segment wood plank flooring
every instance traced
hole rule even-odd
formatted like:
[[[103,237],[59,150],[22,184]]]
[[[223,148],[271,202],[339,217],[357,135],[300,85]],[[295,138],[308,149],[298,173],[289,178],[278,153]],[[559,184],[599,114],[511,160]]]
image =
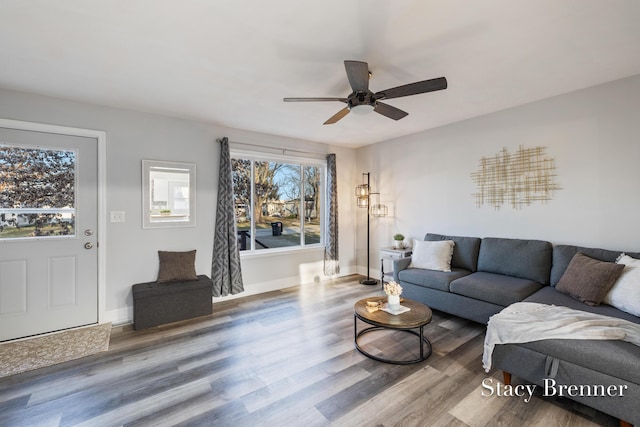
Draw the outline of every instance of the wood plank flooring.
[[[482,396],[484,378],[501,379],[501,372],[484,373],[481,364],[485,326],[437,312],[424,331],[433,344],[433,354],[425,361],[414,365],[402,366],[380,363],[365,357],[353,348],[353,303],[359,299],[381,293],[379,287],[359,285],[357,275],[344,278],[216,303],[213,315],[142,331],[134,331],[128,326],[113,329],[110,351],[82,359],[17,375],[0,380],[0,426],[7,426],[346,426],[617,426],[616,419],[568,400],[553,400],[536,397],[529,403],[514,397]],[[360,338],[369,352],[399,357],[418,351],[416,337],[402,332],[372,332]]]

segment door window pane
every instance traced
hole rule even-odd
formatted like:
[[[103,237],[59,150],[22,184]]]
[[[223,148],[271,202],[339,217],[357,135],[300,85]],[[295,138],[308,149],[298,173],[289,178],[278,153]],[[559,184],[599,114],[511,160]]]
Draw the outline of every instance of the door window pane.
[[[0,239],[59,237],[75,236],[75,185],[76,155],[75,151],[56,150],[4,145],[0,145]]]

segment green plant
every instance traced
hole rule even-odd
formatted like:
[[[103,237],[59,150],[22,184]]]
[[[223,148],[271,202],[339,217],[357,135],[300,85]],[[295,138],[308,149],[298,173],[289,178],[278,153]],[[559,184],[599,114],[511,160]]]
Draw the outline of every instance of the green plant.
[[[160,212],[162,214],[167,214],[171,213],[171,210],[169,209],[161,209]]]
[[[403,241],[405,238],[406,237],[402,234],[398,233],[393,236],[393,238],[394,240],[399,241]]]

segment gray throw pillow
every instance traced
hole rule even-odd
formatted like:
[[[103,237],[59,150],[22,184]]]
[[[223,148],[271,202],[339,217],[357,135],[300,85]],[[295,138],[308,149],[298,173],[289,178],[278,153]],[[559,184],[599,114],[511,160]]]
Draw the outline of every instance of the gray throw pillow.
[[[197,280],[197,275],[195,269],[195,262],[196,250],[191,250],[193,251],[181,252],[158,251],[159,259],[159,269],[157,282],[184,281],[193,280]]]
[[[561,292],[569,295],[591,306],[597,306],[602,302],[605,296],[614,284],[624,269],[624,265],[601,261],[587,256],[581,253],[578,253],[574,255],[565,272],[557,284],[556,289]]]

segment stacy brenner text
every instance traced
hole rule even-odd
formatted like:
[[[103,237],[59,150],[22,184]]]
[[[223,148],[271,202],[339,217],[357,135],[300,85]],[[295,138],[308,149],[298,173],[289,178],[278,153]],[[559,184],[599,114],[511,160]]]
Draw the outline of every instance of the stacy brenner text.
[[[628,386],[623,384],[613,385],[569,385],[559,384],[553,379],[543,379],[542,396],[546,397],[624,397],[624,393]],[[538,385],[531,384],[506,385],[494,380],[493,378],[485,378],[482,382],[482,396],[491,396],[522,397],[525,403],[529,403]]]

